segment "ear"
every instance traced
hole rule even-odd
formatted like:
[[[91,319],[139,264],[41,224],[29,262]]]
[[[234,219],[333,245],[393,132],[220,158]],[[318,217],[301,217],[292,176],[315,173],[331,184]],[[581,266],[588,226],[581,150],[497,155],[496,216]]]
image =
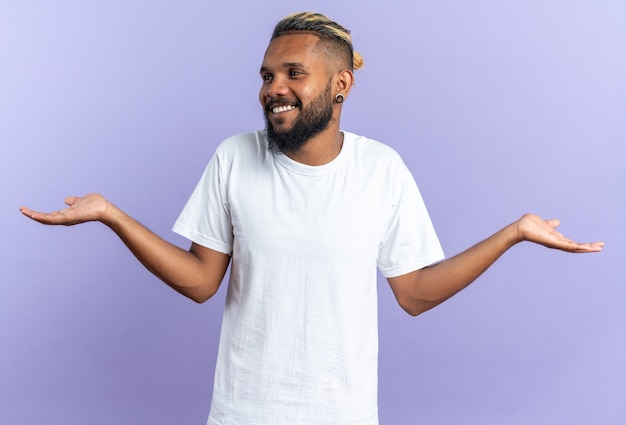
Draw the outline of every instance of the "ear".
[[[343,69],[336,74],[334,85],[334,90],[332,94],[334,96],[338,93],[342,93],[346,99],[354,83],[354,75],[352,71],[348,69]]]

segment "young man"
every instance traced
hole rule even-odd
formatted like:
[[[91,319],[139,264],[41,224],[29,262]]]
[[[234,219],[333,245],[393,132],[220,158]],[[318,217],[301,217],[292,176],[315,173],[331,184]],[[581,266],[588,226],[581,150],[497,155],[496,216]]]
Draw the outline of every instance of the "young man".
[[[387,278],[400,305],[413,316],[432,308],[467,286],[514,244],[529,241],[570,252],[601,251],[602,243],[577,244],[556,232],[557,220],[545,221],[534,215],[526,215],[459,255],[443,261],[443,253],[414,180],[396,152],[378,142],[340,130],[340,112],[354,82],[353,72],[363,61],[353,50],[349,31],[320,14],[300,13],[284,18],[275,29],[260,70],[262,82],[259,98],[266,120],[266,130],[232,136],[219,146],[173,229],[193,241],[188,252],[164,241],[98,194],[66,198],[68,208],[48,214],[21,208],[24,214],[40,223],[68,225],[97,220],[109,226],[150,271],[183,295],[202,303],[216,292],[232,258],[232,264],[218,356],[209,425],[248,424],[377,424],[377,333],[376,268]]]

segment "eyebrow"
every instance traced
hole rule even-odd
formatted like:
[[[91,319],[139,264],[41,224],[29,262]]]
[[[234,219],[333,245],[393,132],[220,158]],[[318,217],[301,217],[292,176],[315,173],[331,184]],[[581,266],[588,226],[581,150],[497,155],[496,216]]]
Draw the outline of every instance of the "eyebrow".
[[[307,66],[302,63],[296,62],[285,62],[279,67],[282,68],[307,68],[305,67]],[[260,73],[269,72],[269,68],[265,66],[261,66],[260,71]]]

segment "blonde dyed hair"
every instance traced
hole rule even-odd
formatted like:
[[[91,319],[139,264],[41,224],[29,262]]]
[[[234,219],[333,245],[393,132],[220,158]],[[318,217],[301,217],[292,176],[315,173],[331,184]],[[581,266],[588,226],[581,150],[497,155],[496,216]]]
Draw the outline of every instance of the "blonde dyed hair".
[[[297,32],[309,32],[314,33],[319,36],[321,44],[326,47],[334,53],[344,56],[345,60],[345,65],[352,70],[357,70],[363,66],[364,62],[360,54],[353,49],[352,40],[349,30],[322,14],[313,12],[299,12],[290,15],[282,19],[275,27],[271,38],[272,40],[282,35]]]

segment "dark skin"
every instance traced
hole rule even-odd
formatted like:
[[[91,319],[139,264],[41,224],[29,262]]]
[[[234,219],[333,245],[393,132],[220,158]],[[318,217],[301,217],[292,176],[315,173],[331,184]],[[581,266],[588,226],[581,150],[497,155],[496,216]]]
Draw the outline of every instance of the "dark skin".
[[[331,86],[331,98],[328,102],[333,102],[333,117],[326,131],[309,140],[300,151],[286,154],[293,160],[309,165],[322,165],[329,162],[339,154],[343,139],[340,129],[341,104],[334,102],[334,96],[338,93],[342,93],[346,99],[355,80],[351,70],[341,68],[338,59],[329,56],[317,46],[319,38],[312,33],[283,35],[273,40],[266,51],[260,71],[263,83],[259,95],[259,100],[263,108],[272,98],[298,99],[304,104],[311,101],[324,91],[330,80]],[[290,126],[300,110],[294,109],[268,114],[268,118],[277,129]]]
[[[333,102],[333,118],[326,130],[309,140],[299,151],[286,153],[291,159],[309,165],[322,165],[334,159],[341,150],[343,135],[340,131],[340,117],[343,104],[334,102],[334,96],[340,92],[346,99],[354,82],[353,72],[317,46],[318,36],[308,33],[283,35],[273,40],[268,47],[261,68],[262,86],[258,97],[263,108],[271,99],[280,98],[288,106],[268,112],[268,118],[277,129],[290,127],[300,110],[291,106],[297,98],[304,106],[324,92],[330,80],[331,90],[329,102]],[[145,267],[175,290],[197,302],[204,302],[216,293],[228,267],[230,256],[193,243],[188,251],[171,244],[150,231],[99,194],[90,194],[83,197],[70,197],[65,200],[67,208],[50,213],[37,212],[25,207],[20,208],[23,214],[40,223],[51,225],[73,225],[90,221],[99,221],[111,228]],[[559,220],[544,220],[535,214],[526,214],[470,249],[437,264],[400,276],[387,279],[401,307],[411,315],[417,315],[443,302],[470,284],[511,247],[524,240],[567,252],[580,253],[602,251],[603,242],[576,243],[556,231]]]

